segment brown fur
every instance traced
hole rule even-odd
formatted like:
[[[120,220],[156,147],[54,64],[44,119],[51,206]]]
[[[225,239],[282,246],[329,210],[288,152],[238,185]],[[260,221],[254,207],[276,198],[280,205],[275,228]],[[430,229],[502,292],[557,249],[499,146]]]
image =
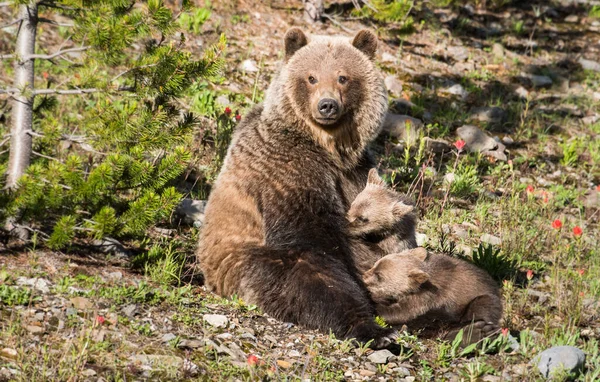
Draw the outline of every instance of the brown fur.
[[[378,261],[372,269],[365,273],[364,280],[374,300],[378,305],[378,312],[387,323],[394,325],[417,323],[419,327],[426,323],[428,327],[436,321],[448,324],[463,324],[480,321],[497,328],[502,315],[502,305],[499,290],[495,282],[486,272],[467,262],[447,256],[429,253],[423,248],[416,248],[402,253],[389,255]]]
[[[385,346],[394,332],[380,327],[374,322],[375,308],[353,262],[345,215],[350,203],[365,185],[370,162],[365,146],[378,134],[387,109],[386,91],[381,77],[370,58],[377,40],[370,32],[361,32],[355,38],[354,45],[343,39],[327,38],[308,40],[301,30],[293,28],[285,35],[285,63],[267,91],[264,106],[257,106],[245,117],[235,133],[224,164],[210,195],[206,211],[205,225],[199,242],[198,257],[208,287],[222,296],[236,294],[248,302],[256,304],[269,314],[279,319],[362,341],[375,339],[374,346]],[[339,108],[330,120],[322,121],[315,118],[319,101],[324,95],[339,101]],[[313,77],[318,81],[312,84],[308,77]],[[340,82],[342,74],[347,81]]]
[[[414,209],[414,202],[409,198],[396,192],[387,186],[377,173],[377,169],[370,169],[368,176],[367,185],[357,196],[352,203],[347,215],[350,234],[359,243],[355,243],[355,259],[360,272],[363,273],[372,267],[378,259],[386,255],[399,252],[417,247],[415,234],[416,216]]]

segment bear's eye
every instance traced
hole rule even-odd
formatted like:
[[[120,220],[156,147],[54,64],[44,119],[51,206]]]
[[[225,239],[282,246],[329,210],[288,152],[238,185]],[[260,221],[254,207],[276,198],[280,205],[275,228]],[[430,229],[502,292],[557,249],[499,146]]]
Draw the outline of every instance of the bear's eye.
[[[369,222],[368,218],[367,218],[363,216],[359,216],[358,215],[357,220],[362,223],[366,223]]]
[[[309,83],[312,84],[316,84],[318,82],[316,78],[313,76],[309,76],[308,79]]]
[[[339,76],[338,78],[338,82],[343,85],[343,84],[347,83],[348,79],[346,76]]]

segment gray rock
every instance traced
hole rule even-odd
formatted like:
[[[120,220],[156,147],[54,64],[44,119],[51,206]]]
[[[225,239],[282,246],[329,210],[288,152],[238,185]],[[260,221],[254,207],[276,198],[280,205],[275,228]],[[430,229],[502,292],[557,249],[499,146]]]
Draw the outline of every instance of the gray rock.
[[[464,88],[461,84],[455,84],[450,87],[443,90],[446,93],[460,96],[461,99],[466,99],[469,94]]]
[[[384,52],[382,55],[380,62],[386,62],[395,63],[396,61],[397,60],[395,56],[387,52]]]
[[[186,224],[193,224],[197,221],[204,222],[204,212],[206,205],[206,201],[200,200],[195,200],[187,198],[182,200],[176,210],[176,213],[181,216]]]
[[[165,343],[170,341],[176,338],[177,336],[175,334],[171,333],[166,333],[161,337],[161,341]]]
[[[416,381],[416,377],[412,376],[408,376],[404,378],[405,382],[412,382]]]
[[[382,350],[379,350],[372,353],[367,357],[370,361],[376,364],[386,364],[390,358],[395,357],[393,353],[386,349]]]
[[[179,348],[196,349],[201,347],[205,345],[205,342],[201,340],[195,339],[184,339],[179,342],[178,345]]]
[[[428,236],[425,234],[421,233],[417,233],[415,234],[417,245],[419,246],[423,246],[427,243],[428,239]]]
[[[148,354],[141,354],[137,355],[131,356],[129,360],[133,363],[139,363],[143,365],[148,366],[151,368],[167,367],[171,368],[178,369],[182,367],[184,363],[182,358],[175,356],[162,355]]]
[[[394,373],[398,375],[399,377],[403,377],[410,376],[410,371],[408,368],[400,366],[393,369],[392,369]]]
[[[111,254],[116,256],[125,258],[131,256],[131,252],[124,247],[119,241],[113,238],[109,237],[105,237],[104,239],[100,240],[94,240],[93,245],[97,247],[101,252]]]
[[[551,78],[547,76],[543,75],[537,75],[527,74],[526,76],[530,79],[534,87],[547,87],[551,86],[553,82]]]
[[[218,339],[225,340],[231,340],[233,337],[234,336],[230,333],[222,333],[216,336]]]
[[[122,272],[118,271],[114,271],[116,272],[111,272],[107,274],[107,278],[110,280],[118,280],[122,279],[123,275]]]
[[[481,241],[488,244],[496,245],[500,245],[502,244],[502,240],[498,237],[490,234],[485,233],[487,234],[483,234],[480,238]]]
[[[204,315],[203,316],[203,320],[213,327],[221,328],[225,328],[228,324],[229,320],[228,319],[225,315],[215,314],[206,314]]]
[[[541,353],[532,360],[531,363],[537,365],[540,372],[545,378],[550,378],[552,374],[562,369],[568,373],[579,374],[584,368],[586,356],[584,352],[576,347],[568,346],[557,346],[546,350]]]
[[[583,69],[588,70],[599,72],[600,72],[600,63],[596,61],[584,59],[582,56],[578,61],[580,65],[581,65]]]
[[[529,93],[523,86],[519,86],[516,90],[515,88],[515,92],[520,98],[524,99],[528,98],[529,94]]]
[[[446,48],[446,53],[452,57],[455,61],[465,61],[469,58],[469,53],[467,49],[461,46],[450,46]]]
[[[596,114],[596,115],[589,116],[582,118],[582,123],[585,125],[592,125],[599,121],[600,119],[600,115]]]
[[[223,107],[226,107],[231,105],[231,101],[229,99],[226,95],[219,95],[215,100],[215,102]]]
[[[31,287],[36,290],[40,292],[45,294],[50,292],[50,288],[49,288],[52,284],[48,280],[41,278],[34,278],[18,277],[16,280],[16,284],[19,286],[24,286]]]
[[[504,51],[504,47],[499,43],[494,43],[492,47],[492,53],[494,57],[500,59],[504,58],[505,53]]]
[[[384,80],[385,85],[389,92],[397,96],[401,95],[402,93],[402,83],[399,79],[392,75],[388,75]]]
[[[506,117],[506,111],[499,107],[480,107],[472,109],[471,113],[471,117],[482,122],[490,123],[495,124],[499,124],[503,122]]]
[[[399,99],[394,99],[391,106],[397,114],[408,114],[416,105],[413,103],[409,101],[402,98],[397,98]]]
[[[506,145],[510,146],[510,145],[514,144],[514,140],[509,136],[505,136],[502,138],[502,142]]]
[[[479,152],[485,155],[494,157],[499,160],[505,161],[508,159],[504,153],[506,147],[502,144],[477,127],[472,125],[465,125],[457,129],[458,136],[465,141],[466,147],[470,152]]]
[[[578,16],[574,14],[565,17],[564,21],[567,23],[577,23],[579,20]]]
[[[423,127],[423,122],[419,119],[404,115],[388,113],[386,116],[383,126],[383,130],[393,137],[403,140],[408,143],[413,143],[417,140],[419,129]]]
[[[250,72],[258,72],[259,68],[256,66],[256,62],[254,60],[246,59],[248,60],[244,60],[239,66],[240,71]]]
[[[125,316],[129,318],[133,318],[138,312],[139,310],[137,304],[131,304],[124,306],[121,310],[121,311]]]

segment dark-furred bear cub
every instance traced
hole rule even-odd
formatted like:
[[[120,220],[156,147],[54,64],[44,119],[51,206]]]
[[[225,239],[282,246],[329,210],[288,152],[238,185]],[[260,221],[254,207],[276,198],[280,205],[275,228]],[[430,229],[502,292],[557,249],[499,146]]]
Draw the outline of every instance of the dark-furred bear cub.
[[[497,330],[502,314],[502,305],[499,289],[494,281],[486,272],[472,264],[452,257],[427,252],[424,248],[418,248],[386,256],[378,261],[375,266],[364,274],[364,281],[377,305],[378,312],[387,323],[396,325],[414,322],[422,323],[466,324],[473,323],[476,328],[483,329],[490,333]]]

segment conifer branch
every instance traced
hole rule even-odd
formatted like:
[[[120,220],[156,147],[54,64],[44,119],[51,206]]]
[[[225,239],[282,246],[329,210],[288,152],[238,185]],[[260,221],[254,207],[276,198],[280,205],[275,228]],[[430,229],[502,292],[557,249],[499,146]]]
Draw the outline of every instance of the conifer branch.
[[[47,55],[39,54],[33,54],[26,57],[24,61],[34,59],[44,59],[49,60],[67,53],[76,52],[80,52],[89,49],[89,48],[90,47],[86,46],[84,47],[72,48],[61,50],[58,51],[52,54]]]
[[[73,27],[74,25],[75,24],[69,23],[61,23],[54,20],[49,19],[45,18],[38,18],[38,21],[41,22],[53,25],[67,27]]]
[[[0,147],[4,146],[10,139],[10,134],[8,134],[5,139],[0,142]]]
[[[0,55],[0,59],[9,59],[14,57],[14,54],[8,54],[4,55]]]
[[[42,95],[55,94],[59,95],[82,94],[87,94],[92,93],[99,92],[102,90],[100,89],[94,88],[91,88],[87,89],[68,89],[64,90],[56,89],[42,89],[34,90],[33,93],[35,95]]]
[[[78,11],[82,9],[80,8],[70,7],[54,3],[44,2],[46,1],[42,1],[38,3],[38,6],[45,6],[43,7],[58,9],[72,11]]]
[[[40,157],[55,161],[62,162],[59,159],[42,154],[33,150],[32,149],[32,154],[36,155]]]

